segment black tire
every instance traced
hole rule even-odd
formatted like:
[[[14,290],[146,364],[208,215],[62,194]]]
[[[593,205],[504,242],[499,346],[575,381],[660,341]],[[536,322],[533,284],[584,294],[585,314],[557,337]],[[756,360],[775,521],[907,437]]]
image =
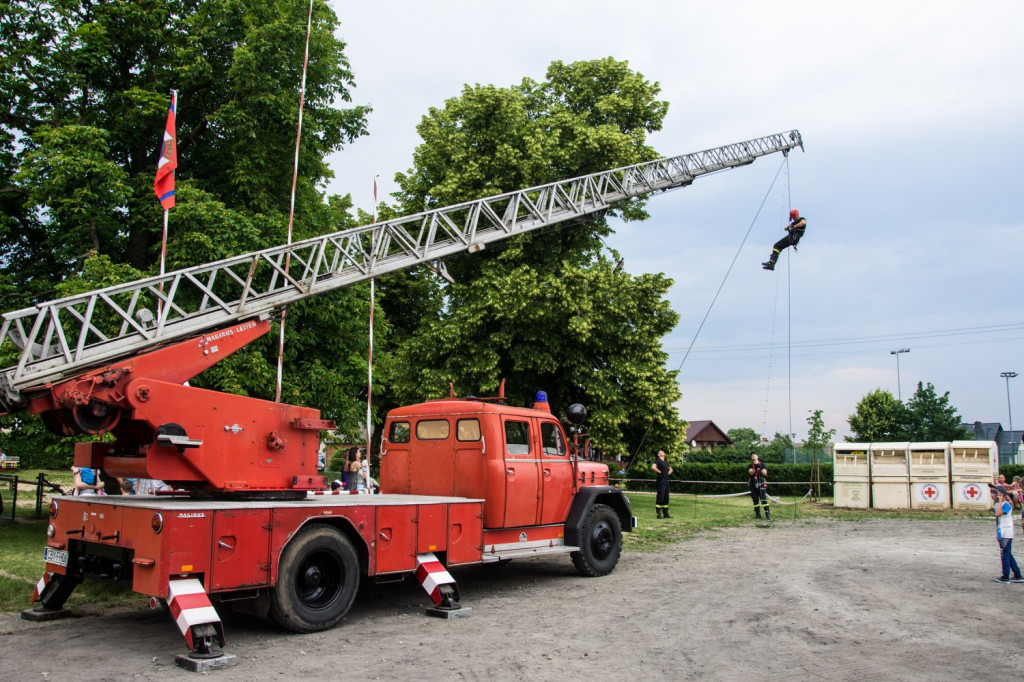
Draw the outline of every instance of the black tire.
[[[572,562],[582,576],[595,577],[606,575],[613,571],[620,557],[622,546],[622,536],[620,520],[612,508],[602,504],[595,504],[587,514],[580,537],[580,550],[571,554]]]
[[[270,616],[279,626],[294,632],[306,633],[326,630],[337,624],[350,609],[358,590],[360,579],[358,555],[351,541],[340,531],[332,527],[318,524],[303,531],[288,544],[280,557],[277,584],[271,592]]]

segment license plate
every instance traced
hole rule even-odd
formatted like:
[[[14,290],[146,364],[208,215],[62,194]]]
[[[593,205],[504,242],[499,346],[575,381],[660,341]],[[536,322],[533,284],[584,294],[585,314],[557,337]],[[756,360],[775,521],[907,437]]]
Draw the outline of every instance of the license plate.
[[[64,567],[67,567],[69,554],[67,550],[60,550],[48,547],[44,548],[44,562]]]

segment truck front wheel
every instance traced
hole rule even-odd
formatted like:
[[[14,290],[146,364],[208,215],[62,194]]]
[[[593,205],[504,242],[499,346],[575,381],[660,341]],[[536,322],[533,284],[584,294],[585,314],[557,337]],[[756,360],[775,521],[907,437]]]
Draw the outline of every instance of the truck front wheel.
[[[350,540],[341,531],[329,526],[317,525],[303,531],[287,545],[280,559],[277,583],[271,594],[270,615],[276,623],[289,630],[303,633],[321,631],[335,626],[348,611],[357,593],[359,582],[359,563],[356,551]]]
[[[583,525],[579,550],[571,554],[572,561],[578,572],[584,576],[595,577],[609,574],[615,567],[621,553],[622,543],[621,525],[617,514],[608,505],[596,504],[590,510]]]

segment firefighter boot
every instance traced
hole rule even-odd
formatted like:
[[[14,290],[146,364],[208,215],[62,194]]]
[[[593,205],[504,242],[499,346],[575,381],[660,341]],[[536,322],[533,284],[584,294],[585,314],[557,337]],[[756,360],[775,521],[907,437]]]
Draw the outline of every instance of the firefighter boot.
[[[762,518],[761,514],[761,510],[759,505],[755,505],[754,507],[755,517],[758,521]]]
[[[656,507],[657,517],[659,519],[663,518],[663,511],[661,507]]]
[[[664,518],[669,519],[667,518],[672,518],[669,513],[668,507],[664,507],[663,512]]]
[[[767,521],[772,521],[772,519],[769,507],[766,504],[764,508],[765,513],[765,517]]]

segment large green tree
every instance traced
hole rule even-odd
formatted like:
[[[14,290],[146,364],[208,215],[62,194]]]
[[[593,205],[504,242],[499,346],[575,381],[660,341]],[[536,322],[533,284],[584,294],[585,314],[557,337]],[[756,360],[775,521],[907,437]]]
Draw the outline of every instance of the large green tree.
[[[172,88],[177,90],[177,205],[169,215],[168,268],[180,268],[282,243],[286,239],[308,5],[280,0],[22,0],[0,3],[0,308],[9,309],[157,272],[162,218],[151,186]],[[327,2],[314,3],[295,208],[294,239],[340,230],[353,224],[349,199],[323,196],[322,184],[330,175],[324,157],[365,132],[366,107],[348,106],[353,79],[338,32],[338,20]],[[364,392],[368,298],[364,287],[353,287],[292,306],[288,317],[283,400],[317,407],[351,433],[359,433],[359,395]],[[277,342],[275,334],[243,350],[197,379],[194,384],[266,398],[273,397]],[[377,332],[386,337],[386,323]]]
[[[948,391],[939,397],[935,388],[929,381],[926,385],[918,381],[917,389],[907,403],[906,438],[911,441],[949,441],[968,438],[970,433],[960,425],[962,421],[956,408],[950,404]]]
[[[904,432],[906,407],[890,392],[879,388],[864,396],[857,404],[854,413],[848,417],[848,422],[853,433],[851,438],[853,442],[882,442],[900,440]]]
[[[948,441],[969,437],[967,431],[960,426],[961,420],[955,407],[950,404],[948,391],[940,397],[931,383],[925,384],[919,382],[914,394],[904,405],[889,392],[879,388],[863,397],[858,403],[855,412],[847,418],[853,433],[851,440],[857,442],[914,441],[920,442],[935,441]]]
[[[510,397],[519,404],[530,403],[534,390],[546,389],[555,408],[563,411],[571,402],[583,402],[590,410],[589,432],[606,453],[632,454],[643,444],[642,462],[660,448],[677,452],[685,434],[674,404],[680,397],[675,372],[668,371],[660,341],[679,319],[664,297],[672,281],[662,275],[631,276],[602,245],[611,228],[604,217],[516,237],[481,254],[451,260],[447,266],[457,283],[431,293],[431,283],[400,278],[389,287],[385,304],[392,320],[400,319],[389,311],[410,305],[409,291],[418,293],[411,300],[425,302],[409,330],[397,329],[396,338],[404,338],[387,369],[394,399],[401,402],[445,395],[451,380],[460,393],[490,394],[505,377]],[[397,176],[399,211],[408,212],[441,206],[643,161],[658,156],[646,143],[647,134],[660,128],[668,104],[657,99],[659,86],[611,58],[570,64],[553,62],[542,83],[527,78],[515,87],[469,86],[439,109],[431,109],[417,129],[423,140],[415,152],[413,169]],[[641,201],[613,209],[628,220],[645,217]]]
[[[216,201],[233,210],[276,218],[251,243],[264,246],[281,242],[285,224],[278,218],[287,213],[306,25],[306,6],[280,0],[124,0],[118,1],[56,0],[49,2],[3,2],[0,14],[0,185],[5,223],[0,239],[6,275],[29,285],[41,271],[48,282],[80,270],[84,256],[94,250],[142,271],[151,269],[160,238],[160,208],[153,198],[152,181],[171,89],[178,90],[178,187],[201,189],[189,201]],[[329,6],[319,1],[315,6],[303,124],[298,197],[298,235],[309,234],[317,225],[302,214],[322,209],[317,185],[330,175],[323,157],[365,131],[365,108],[337,108],[337,102],[348,100],[352,80],[341,42],[334,34],[338,22]],[[171,212],[171,237],[215,227],[196,218]],[[31,261],[40,257],[46,270]]]

